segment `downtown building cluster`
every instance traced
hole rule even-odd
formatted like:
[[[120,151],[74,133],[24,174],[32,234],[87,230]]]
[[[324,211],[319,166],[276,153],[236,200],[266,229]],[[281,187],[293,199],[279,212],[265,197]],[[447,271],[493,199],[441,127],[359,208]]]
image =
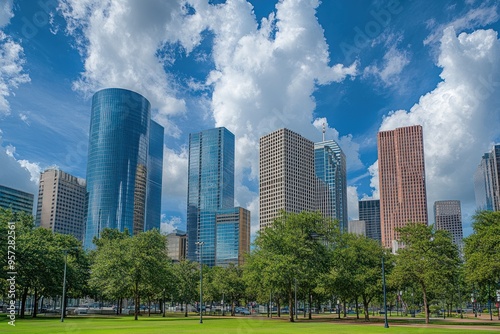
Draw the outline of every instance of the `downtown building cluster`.
[[[92,100],[87,171],[86,179],[76,177],[57,169],[49,169],[41,173],[35,224],[59,233],[71,234],[81,241],[86,249],[94,249],[93,239],[99,237],[103,229],[110,228],[135,234],[160,227],[163,160],[164,128],[151,119],[151,106],[148,100],[139,94],[125,89],[109,88],[96,92]],[[326,140],[323,128],[323,140],[316,143],[286,128],[276,130],[261,137],[259,145],[259,225],[261,230],[271,226],[274,219],[282,212],[318,211],[326,218],[338,220],[341,232],[362,234],[379,241],[384,246],[397,251],[398,229],[410,222],[428,223],[423,134],[422,126],[415,125],[377,133],[380,199],[363,199],[358,202],[359,220],[348,221],[346,156],[334,140]],[[187,192],[186,231],[176,231],[168,235],[168,254],[175,261],[187,259],[212,266],[242,265],[245,253],[250,252],[250,211],[235,205],[235,135],[225,128],[220,127],[189,134],[188,188]],[[491,151],[483,156],[474,176],[475,194],[478,209],[500,211],[500,145],[495,145]],[[449,231],[455,243],[460,245],[463,237],[460,201],[455,200],[441,200],[434,203],[435,228]],[[34,195],[0,185],[0,207],[32,213]]]

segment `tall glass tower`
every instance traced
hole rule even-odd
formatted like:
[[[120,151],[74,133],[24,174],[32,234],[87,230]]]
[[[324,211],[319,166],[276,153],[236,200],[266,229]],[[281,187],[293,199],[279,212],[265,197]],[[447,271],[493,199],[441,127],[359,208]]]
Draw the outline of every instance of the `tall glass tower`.
[[[89,149],[87,171],[88,210],[84,246],[87,250],[94,248],[92,241],[94,237],[99,237],[101,231],[105,228],[115,228],[121,231],[128,229],[130,233],[139,233],[151,225],[145,225],[147,215],[155,216],[149,213],[150,208],[147,201],[148,187],[153,181],[150,176],[158,183],[158,157],[155,144],[150,148],[150,132],[156,135],[160,128],[154,126],[155,130],[150,131],[150,104],[148,100],[139,94],[128,90],[116,88],[108,88],[95,93],[92,100],[92,108],[89,138]],[[155,157],[151,160],[147,157],[153,152]],[[151,165],[155,165],[151,173],[147,173]],[[159,206],[154,210],[161,211]]]
[[[490,152],[484,154],[474,176],[474,186],[476,201],[476,205],[478,210],[500,211],[500,145],[494,145]]]
[[[187,259],[198,262],[197,242],[203,242],[203,254],[202,263],[211,266],[215,266],[216,242],[216,216],[218,210],[234,208],[234,166],[235,138],[233,134],[225,128],[221,127],[190,134],[189,141],[188,186],[187,231],[188,242]]]
[[[346,159],[345,155],[337,143],[332,140],[319,142],[314,144],[314,151],[315,173],[317,177],[327,185],[329,194],[329,207],[326,211],[331,213],[332,218],[336,219],[340,222],[341,231],[347,232],[348,228],[347,194],[346,167]]]
[[[155,228],[160,229],[161,215],[161,204],[162,182],[163,154],[164,132],[164,128],[156,122],[150,121],[150,128],[149,140],[148,169],[147,197],[146,208],[146,218],[144,230],[149,230]]]

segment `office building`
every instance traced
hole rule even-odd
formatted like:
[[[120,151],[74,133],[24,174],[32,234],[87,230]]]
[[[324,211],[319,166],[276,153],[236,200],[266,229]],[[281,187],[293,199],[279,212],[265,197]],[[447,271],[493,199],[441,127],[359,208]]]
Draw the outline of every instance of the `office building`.
[[[318,186],[314,163],[314,143],[289,129],[280,129],[260,138],[259,165],[259,189],[260,193],[259,224],[261,230],[271,225],[281,211],[298,213],[302,211],[316,211],[318,207]]]
[[[250,211],[240,207],[237,207],[229,209],[217,211],[216,218],[216,249],[215,266],[227,267],[230,263],[241,265],[244,263],[244,255],[250,252]]]
[[[341,231],[346,231],[348,222],[347,201],[347,184],[346,161],[345,155],[337,143],[332,140],[328,141],[324,141],[314,144],[314,153],[315,173],[317,177],[327,185],[329,196],[328,209],[321,212],[328,212],[327,216],[339,220]],[[320,197],[322,192],[321,190]]]
[[[500,211],[500,145],[494,145],[490,152],[484,154],[479,165],[476,170],[474,177],[474,186],[476,201],[476,205],[478,210]]]
[[[443,201],[436,201],[434,205],[435,229],[448,231],[452,235],[453,243],[461,248],[462,244],[463,236],[462,222],[461,209],[460,201],[456,200],[447,200]]]
[[[381,242],[381,235],[380,212],[380,200],[362,200],[358,202],[359,216],[359,220],[365,221],[366,235],[367,237]]]
[[[188,243],[187,248],[187,258],[192,261],[199,261],[198,253],[199,249],[198,243],[203,242],[202,256],[201,262],[209,266],[216,266],[216,245],[217,240],[216,215],[219,210],[225,210],[234,208],[234,169],[235,139],[233,134],[225,128],[221,127],[190,134],[189,139],[188,187],[187,228]]]
[[[74,176],[57,169],[48,169],[40,174],[38,199],[35,225],[52,230],[53,232],[72,235],[82,242],[85,230],[85,220],[87,211],[86,200],[86,184],[85,180]]]
[[[353,234],[366,236],[366,226],[365,221],[361,220],[350,220],[348,223],[348,233],[352,233]]]
[[[422,127],[418,125],[378,132],[378,154],[380,202],[381,236],[382,246],[391,247],[400,238],[396,229],[404,226],[410,222],[428,223],[424,157],[423,136]]]
[[[177,230],[167,235],[167,256],[175,262],[179,262],[186,259],[187,239],[187,234],[183,231]]]
[[[103,228],[113,228],[121,231],[128,230],[130,234],[136,234],[148,229],[160,227],[160,205],[158,187],[161,183],[160,134],[164,130],[150,119],[150,102],[139,94],[128,90],[116,88],[108,88],[95,93],[92,100],[92,108],[89,138],[89,149],[87,169],[88,212],[84,245],[86,249],[94,248],[92,241],[94,237],[99,237]]]
[[[31,215],[33,214],[33,207],[34,195],[29,193],[8,187],[0,185],[0,208],[10,209],[14,212],[19,212],[23,211]]]

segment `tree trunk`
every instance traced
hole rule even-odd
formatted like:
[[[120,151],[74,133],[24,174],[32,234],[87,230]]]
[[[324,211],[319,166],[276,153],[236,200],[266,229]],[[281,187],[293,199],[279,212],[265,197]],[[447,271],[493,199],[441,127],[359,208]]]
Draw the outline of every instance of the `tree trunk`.
[[[343,303],[343,317],[346,318],[347,316],[347,308],[346,310],[347,306],[347,302],[345,300]]]
[[[148,317],[150,317],[151,304],[150,297],[149,295],[148,297]]]
[[[38,292],[36,288],[34,290],[34,305],[32,317],[35,318],[37,316],[38,306]]]
[[[309,293],[309,320],[312,320],[312,295],[313,294]]]
[[[136,280],[135,284],[134,297],[134,305],[135,303],[134,312],[134,320],[138,320],[139,304],[139,298],[138,287],[138,283]]]
[[[429,324],[429,313],[427,301],[427,296],[425,286],[422,284],[421,283],[423,295],[424,306],[425,314],[425,323],[428,324]]]
[[[358,302],[358,298],[356,295],[355,302],[357,319],[359,319],[359,311]]]
[[[294,322],[294,313],[298,311],[296,310],[295,309],[294,298],[292,289],[290,284],[289,288],[289,292],[288,296],[289,302],[289,322]]]
[[[368,307],[369,309],[369,303],[366,298],[366,297],[363,296],[362,298],[363,300],[363,304],[365,316],[365,321],[369,321],[369,312]]]
[[[185,317],[188,317],[188,313],[187,306],[188,305],[186,301],[185,306],[185,310],[184,308],[185,312]],[[182,308],[182,304],[181,302],[181,306]]]
[[[277,314],[279,318],[281,316],[280,305],[280,298],[278,298],[277,301]]]
[[[28,288],[26,287],[24,288],[23,289],[21,299],[20,316],[20,318],[24,318],[25,317],[25,313],[26,301],[28,293]]]
[[[233,299],[231,309],[231,316],[235,316],[235,302]]]

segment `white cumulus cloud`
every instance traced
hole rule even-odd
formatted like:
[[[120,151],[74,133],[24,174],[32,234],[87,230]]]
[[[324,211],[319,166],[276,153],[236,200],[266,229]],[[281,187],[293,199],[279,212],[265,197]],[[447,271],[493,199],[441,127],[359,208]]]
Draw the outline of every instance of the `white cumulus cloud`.
[[[442,80],[434,90],[424,95],[409,111],[399,110],[391,113],[383,121],[380,130],[389,130],[399,127],[419,124],[423,126],[427,192],[429,209],[436,200],[461,199],[463,207],[474,208],[473,175],[483,153],[489,151],[500,126],[500,43],[496,32],[492,30],[477,30],[471,33],[461,33],[457,36],[453,28],[446,28],[443,33],[437,65],[442,68],[441,76]],[[371,171],[374,178],[378,178],[378,172]],[[372,179],[373,185],[378,184],[378,180]],[[432,223],[432,210],[429,210],[430,219]]]

